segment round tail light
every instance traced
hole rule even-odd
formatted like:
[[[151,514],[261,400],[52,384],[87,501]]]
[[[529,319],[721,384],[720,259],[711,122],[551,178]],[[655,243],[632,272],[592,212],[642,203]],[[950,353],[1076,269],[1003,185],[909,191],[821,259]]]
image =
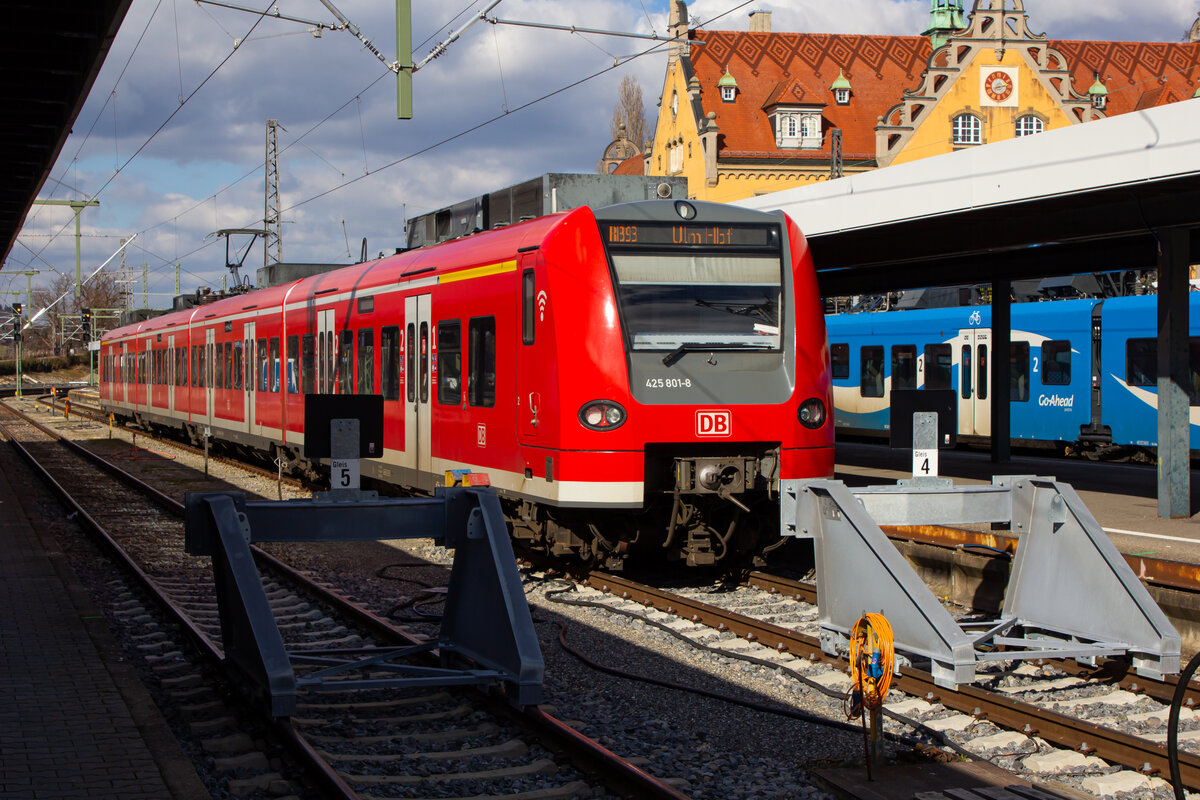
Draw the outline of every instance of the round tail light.
[[[826,407],[823,401],[818,398],[809,398],[800,405],[797,414],[799,422],[805,427],[811,429],[817,429],[823,426],[827,416]]]

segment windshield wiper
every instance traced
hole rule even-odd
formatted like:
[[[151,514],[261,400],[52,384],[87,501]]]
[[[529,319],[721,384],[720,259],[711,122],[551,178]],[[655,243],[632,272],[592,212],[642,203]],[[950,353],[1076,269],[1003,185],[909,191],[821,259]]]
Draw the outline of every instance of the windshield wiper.
[[[669,367],[678,362],[687,352],[704,352],[727,351],[772,349],[773,345],[769,343],[756,344],[747,342],[735,344],[730,343],[722,344],[684,343],[680,345],[673,351],[663,358],[662,362],[665,366]]]

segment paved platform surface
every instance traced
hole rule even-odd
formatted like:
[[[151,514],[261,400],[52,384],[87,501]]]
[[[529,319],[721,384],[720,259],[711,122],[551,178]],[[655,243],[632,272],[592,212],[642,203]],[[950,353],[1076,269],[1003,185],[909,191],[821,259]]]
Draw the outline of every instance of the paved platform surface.
[[[939,453],[939,474],[959,484],[990,483],[993,475],[1035,475],[1053,477],[1072,486],[1121,552],[1200,565],[1200,471],[1192,470],[1190,494],[1193,516],[1181,519],[1163,519],[1158,517],[1156,466],[1143,464],[1098,463],[1076,458],[1043,457],[1030,453],[1017,453],[1008,464],[994,464],[988,452],[959,449]],[[912,476],[911,450],[891,450],[889,446],[839,441],[836,450],[835,478],[853,486],[891,482]]]
[[[10,481],[11,456],[6,452],[0,470],[0,627],[0,797],[4,800],[53,798],[59,800],[110,798],[193,800],[210,796],[130,665],[118,661],[118,647],[105,622],[82,589],[53,536],[41,537],[27,518]]]

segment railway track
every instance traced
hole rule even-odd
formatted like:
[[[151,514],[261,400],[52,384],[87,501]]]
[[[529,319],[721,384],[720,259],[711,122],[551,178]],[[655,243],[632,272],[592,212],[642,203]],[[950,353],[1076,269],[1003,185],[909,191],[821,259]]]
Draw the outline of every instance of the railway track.
[[[110,611],[129,635],[145,672],[154,676],[176,715],[188,720],[206,754],[224,776],[221,790],[235,794],[253,789],[286,794],[299,779],[295,764],[303,768],[306,780],[328,796],[351,798],[422,796],[502,796],[537,791],[539,797],[622,796],[673,798],[687,797],[537,708],[518,712],[496,698],[473,692],[416,691],[303,696],[296,716],[270,724],[256,720],[247,732],[236,720],[248,716],[248,706],[223,702],[228,692],[208,677],[221,662],[220,629],[208,560],[189,556],[183,550],[182,504],[178,500],[6,406],[0,405],[0,433],[9,440],[123,567],[128,577],[108,588],[115,597]],[[378,646],[414,643],[413,636],[322,586],[268,554],[257,551],[272,608],[289,649]],[[181,495],[199,479],[191,469],[172,477],[169,459],[154,470]],[[285,765],[275,752],[285,745],[291,755]]]
[[[926,744],[949,744],[957,751],[994,761],[1014,771],[1049,779],[1067,773],[1093,773],[1092,791],[1114,786],[1141,789],[1164,788],[1151,777],[1168,774],[1166,721],[1176,682],[1148,680],[1131,674],[1122,663],[1113,660],[1091,668],[1070,662],[1047,661],[1019,666],[1002,666],[954,692],[935,686],[930,674],[902,667],[886,706],[891,733]],[[825,656],[819,645],[815,586],[763,573],[751,573],[741,587],[701,591],[658,588],[613,574],[591,573],[584,578],[579,600],[658,625],[706,650],[775,669],[839,700],[849,686],[846,661]],[[1191,710],[1200,697],[1200,689],[1193,683],[1187,690],[1181,725],[1180,767],[1183,783],[1192,790],[1200,786],[1200,721]]]
[[[911,740],[946,743],[1023,772],[1053,779],[1059,768],[1110,780],[1105,783],[1163,792],[1162,782],[1149,783],[1149,776],[1167,773],[1165,742],[1166,706],[1175,684],[1133,677],[1118,661],[1087,669],[1072,662],[1046,663],[1005,672],[953,694],[933,685],[928,675],[905,668],[894,685],[905,694],[889,703],[897,723],[888,727]],[[730,657],[750,657],[781,671],[794,656],[804,663],[803,676],[815,669],[821,689],[837,695],[844,684],[844,664],[828,665],[816,638],[815,587],[757,572],[749,576],[748,585],[762,593],[752,601],[740,597],[735,605],[751,602],[761,609],[734,611],[715,601],[727,593],[686,596],[639,585],[619,576],[596,574],[587,579],[589,585],[628,605],[641,608],[667,614],[716,634],[715,649]],[[1196,693],[1192,687],[1184,710],[1181,763],[1184,785],[1200,787],[1200,766],[1189,733],[1200,739],[1190,712]],[[807,611],[793,597],[813,604]],[[908,538],[923,538],[920,532],[908,531]],[[791,608],[776,607],[784,597]],[[694,638],[708,640],[709,634],[697,634]]]

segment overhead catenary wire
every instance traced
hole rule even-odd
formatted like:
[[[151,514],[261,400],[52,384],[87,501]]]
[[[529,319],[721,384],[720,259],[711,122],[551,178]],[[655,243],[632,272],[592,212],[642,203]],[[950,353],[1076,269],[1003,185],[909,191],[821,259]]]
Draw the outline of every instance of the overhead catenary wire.
[[[626,58],[512,109],[430,144],[354,179],[346,181],[285,208],[281,212],[291,211],[356,183],[362,179],[386,170],[475,132],[510,114],[525,110],[605,74],[623,63],[656,52],[667,42],[660,42],[654,46]],[[138,148],[127,158],[91,197],[96,198],[121,175],[178,113],[211,79],[226,63],[257,27],[272,6],[258,13],[254,23],[242,38],[235,40],[235,46],[209,74]],[[140,232],[144,233],[178,218],[211,200],[217,199],[213,194],[189,209]],[[709,24],[750,4],[754,0],[745,0],[700,25]],[[324,123],[350,103],[361,99],[361,91],[304,134],[301,138]],[[496,4],[492,3],[469,23],[455,32],[459,35]],[[182,260],[210,245],[205,244],[177,257]],[[257,173],[257,165],[233,185]],[[372,88],[389,73],[384,72],[367,87]],[[444,45],[456,40],[457,35],[452,35]],[[172,261],[162,258],[163,266],[169,265]]]

